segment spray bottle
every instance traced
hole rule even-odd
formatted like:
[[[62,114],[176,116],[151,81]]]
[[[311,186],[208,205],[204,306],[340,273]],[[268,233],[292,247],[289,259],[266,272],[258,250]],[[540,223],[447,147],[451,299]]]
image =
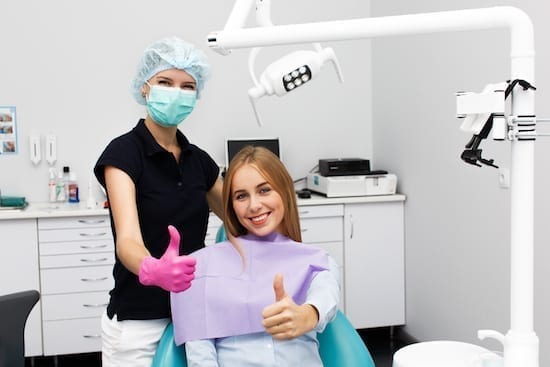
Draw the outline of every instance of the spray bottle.
[[[50,168],[49,171],[48,192],[49,203],[50,202],[56,202],[57,200],[56,187],[56,179],[55,170],[52,168]]]

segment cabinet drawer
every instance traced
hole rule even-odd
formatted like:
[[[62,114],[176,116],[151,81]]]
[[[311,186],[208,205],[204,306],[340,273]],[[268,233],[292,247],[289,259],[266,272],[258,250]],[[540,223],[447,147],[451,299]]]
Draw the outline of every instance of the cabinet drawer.
[[[112,276],[112,266],[93,266],[91,267],[68,268],[46,269],[41,270],[41,288],[42,294],[50,294],[65,293],[101,291],[110,290],[113,286],[114,282]]]
[[[85,318],[96,317],[100,317],[106,308],[109,300],[109,295],[106,290],[101,292],[77,293],[54,295],[44,295],[41,300],[42,302],[42,308],[43,320],[46,321]]]
[[[104,227],[80,228],[54,229],[39,229],[39,243],[48,242],[78,241],[102,240],[107,239],[112,239],[112,233],[110,227]]]
[[[55,321],[45,321],[43,324],[44,348],[44,355],[70,354],[96,352],[101,351],[101,317],[93,318]]]
[[[54,229],[77,228],[110,227],[110,220],[108,215],[103,216],[85,216],[77,217],[55,218],[38,218],[38,229]]]
[[[114,252],[87,253],[79,254],[57,255],[45,256],[40,256],[40,268],[43,269],[51,268],[74,267],[108,265],[113,265],[115,261],[114,256]]]
[[[305,218],[301,219],[301,223],[302,241],[305,243],[339,242],[343,241],[343,217],[319,217],[317,218]]]
[[[344,206],[339,204],[333,205],[323,205],[301,206],[298,207],[299,217],[302,218],[325,217],[329,217],[342,216],[344,215]]]
[[[58,242],[50,242],[40,243],[39,250],[41,256],[54,255],[73,254],[84,253],[105,252],[109,251],[114,253],[114,244],[112,239],[104,239],[106,240],[88,241]]]

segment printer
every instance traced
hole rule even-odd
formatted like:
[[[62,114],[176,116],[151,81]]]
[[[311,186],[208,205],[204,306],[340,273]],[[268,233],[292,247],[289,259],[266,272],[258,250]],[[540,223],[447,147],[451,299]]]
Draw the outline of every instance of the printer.
[[[319,172],[315,173],[308,173],[306,180],[306,187],[310,190],[324,195],[329,198],[334,197],[371,196],[372,195],[390,195],[396,193],[397,179],[396,175],[379,170],[375,171],[370,171],[370,161],[365,159],[355,158],[337,158],[333,159],[319,159]]]

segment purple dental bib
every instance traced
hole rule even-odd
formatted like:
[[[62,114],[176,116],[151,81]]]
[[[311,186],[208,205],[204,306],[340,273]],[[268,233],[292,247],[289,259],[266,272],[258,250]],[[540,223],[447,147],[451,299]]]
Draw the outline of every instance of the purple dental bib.
[[[285,292],[299,305],[304,303],[310,283],[317,273],[328,269],[328,256],[325,251],[313,246],[295,242],[282,235],[276,233],[265,237],[249,235],[242,236],[237,239],[245,256],[244,267],[242,257],[228,240],[199,250],[191,254],[197,261],[195,277],[190,288],[182,293],[171,293],[171,304],[175,341],[179,345],[191,340],[227,337],[265,331],[262,325],[262,310],[276,301],[273,286],[274,277],[278,273],[282,273]]]

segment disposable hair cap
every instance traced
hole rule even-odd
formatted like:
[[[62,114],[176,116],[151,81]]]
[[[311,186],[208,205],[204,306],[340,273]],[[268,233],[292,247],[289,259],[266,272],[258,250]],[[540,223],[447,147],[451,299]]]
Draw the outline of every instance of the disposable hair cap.
[[[197,98],[200,98],[200,94],[210,73],[210,66],[204,52],[193,45],[176,37],[168,37],[155,42],[145,49],[138,67],[136,75],[132,83],[132,93],[135,99],[139,104],[146,105],[146,100],[142,93],[142,88],[144,84],[159,72],[174,68],[183,70],[192,76],[197,83]]]

